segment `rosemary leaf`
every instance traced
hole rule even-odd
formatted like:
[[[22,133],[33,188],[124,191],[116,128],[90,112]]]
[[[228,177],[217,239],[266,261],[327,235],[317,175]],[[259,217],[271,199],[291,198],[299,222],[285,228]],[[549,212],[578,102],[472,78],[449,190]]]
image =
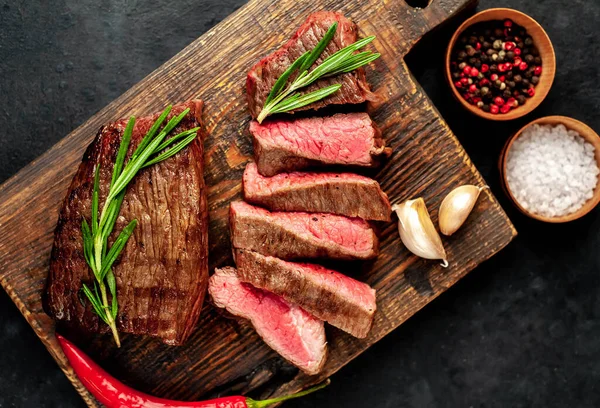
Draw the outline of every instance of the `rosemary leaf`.
[[[137,220],[132,220],[120,233],[108,252],[103,262],[102,269],[100,273],[100,280],[102,280],[106,277],[108,272],[110,271],[113,264],[125,246],[137,225]]]
[[[322,99],[336,92],[341,88],[341,84],[335,84],[303,95],[299,95],[293,99],[288,102],[284,101],[277,109],[272,112],[274,113],[281,113],[293,110],[305,106]]]
[[[108,324],[108,320],[104,309],[102,305],[101,301],[98,296],[91,291],[88,286],[84,283],[82,286],[82,290],[92,305],[93,308],[96,313],[104,322]]]
[[[275,97],[283,88],[286,84],[289,78],[299,67],[306,59],[309,56],[310,52],[308,51],[294,61],[294,63],[278,78],[278,79],[271,90],[265,102],[265,105],[269,104]]]
[[[132,155],[130,161],[134,161],[155,136],[158,130],[172,109],[172,105],[168,105],[155,122],[148,132],[144,137]]]
[[[355,55],[347,61],[336,70],[327,74],[328,77],[337,75],[343,73],[347,73],[352,71],[373,61],[374,61],[380,57],[380,53],[365,52]]]
[[[97,164],[94,176],[94,181],[92,193],[92,200],[91,209],[92,213],[91,224],[92,222],[91,229],[91,235],[94,235],[98,229],[98,218],[99,196],[99,174],[100,164]]]
[[[111,308],[110,312],[114,320],[115,319],[118,311],[118,302],[116,290],[116,280],[113,272],[109,269],[106,275],[106,280],[112,299],[111,304]]]
[[[154,153],[158,153],[176,141],[177,141],[190,135],[197,132],[197,131],[201,128],[197,127],[180,133],[165,141],[159,146],[155,149]]]
[[[83,248],[85,260],[92,269],[94,269],[94,265],[92,261],[93,241],[92,235],[88,224],[85,218],[83,218],[82,223]]]
[[[192,133],[182,141],[178,143],[169,149],[143,165],[143,167],[147,167],[165,160],[176,154],[184,148],[189,144],[195,139],[197,135],[196,133]]]
[[[314,49],[310,52],[309,56],[305,59],[300,68],[301,72],[308,70],[317,60],[333,38],[335,34],[337,27],[337,22],[333,23],[324,36]]]
[[[120,175],[122,171],[124,163],[126,157],[135,123],[135,118],[133,115],[128,122],[124,131],[118,152],[113,169],[113,172],[110,187],[113,186]]]

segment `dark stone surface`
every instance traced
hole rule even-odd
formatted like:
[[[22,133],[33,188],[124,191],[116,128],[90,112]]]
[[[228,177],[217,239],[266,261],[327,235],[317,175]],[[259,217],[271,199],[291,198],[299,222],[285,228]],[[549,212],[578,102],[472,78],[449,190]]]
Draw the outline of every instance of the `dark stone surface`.
[[[483,0],[479,9],[505,6],[519,9],[535,17],[548,30],[557,52],[558,74],[549,98],[529,117],[506,124],[489,123],[467,115],[451,97],[442,75],[442,52],[452,31],[451,25],[433,34],[409,58],[410,66],[489,183],[519,230],[520,237],[499,255],[489,261],[336,375],[329,390],[287,405],[291,407],[595,407],[600,406],[600,277],[599,273],[600,209],[570,225],[545,225],[525,218],[512,208],[499,187],[496,160],[507,136],[529,120],[554,113],[577,117],[600,131],[598,69],[600,3],[596,1],[541,0],[537,1]],[[145,2],[138,0],[74,0],[36,1],[0,0],[0,182],[8,178],[81,123],[242,4],[243,0],[190,0]],[[82,402],[4,292],[0,290],[0,407],[83,407]]]

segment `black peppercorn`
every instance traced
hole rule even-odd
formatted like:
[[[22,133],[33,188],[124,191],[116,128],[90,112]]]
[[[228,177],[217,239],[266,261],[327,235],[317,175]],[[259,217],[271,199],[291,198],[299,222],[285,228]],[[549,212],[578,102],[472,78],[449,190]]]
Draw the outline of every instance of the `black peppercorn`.
[[[524,73],[524,77],[529,79],[533,76],[533,72],[528,70],[529,71],[527,71]]]
[[[492,46],[492,44],[491,43],[487,41],[483,41],[482,46],[483,49],[486,50],[490,49]]]
[[[515,55],[516,54],[512,51],[508,51],[507,53],[506,51],[506,57],[507,59],[512,61],[514,59]]]
[[[539,55],[539,51],[536,47],[532,47],[531,52],[534,56],[538,56]]]
[[[484,104],[481,109],[485,112],[490,112],[490,105],[488,104]]]
[[[524,87],[528,87],[530,85],[530,81],[528,79],[524,78],[521,83],[522,86]]]
[[[469,57],[473,57],[475,55],[476,51],[472,46],[467,46],[466,48],[466,52]]]
[[[461,50],[462,51],[458,52],[457,56],[458,60],[462,61],[463,60],[467,58],[467,54],[466,52]]]
[[[468,59],[468,64],[472,66],[473,65],[474,65],[477,60],[475,57],[472,57]]]
[[[514,76],[512,69],[511,71],[507,71],[505,75],[507,79],[508,77],[509,79],[513,77],[513,74]]]
[[[498,67],[497,64],[492,64],[491,66],[490,64],[489,70],[490,68],[490,72],[494,73],[498,71]]]
[[[527,98],[523,95],[518,95],[520,96],[516,96],[518,97],[516,98],[519,104],[520,105],[524,105],[526,101]]]
[[[520,42],[518,42],[517,45],[518,48],[523,49],[525,45],[524,44],[522,41]]]
[[[480,58],[481,62],[483,63],[487,63],[489,61],[489,57],[485,54],[482,54]]]
[[[478,38],[474,36],[470,36],[468,40],[468,42],[470,45],[474,45],[478,42]]]
[[[537,76],[534,76],[532,77],[530,82],[535,85],[537,85],[539,83],[539,79],[541,79]]]
[[[524,61],[527,62],[528,64],[532,64],[530,63],[534,62],[535,58],[533,55],[529,54],[527,54],[526,56],[525,54]]]
[[[541,57],[537,56],[539,57],[535,57],[534,62],[535,64],[540,65],[542,64],[542,60]]]
[[[490,48],[490,50],[489,48],[486,52],[486,54],[489,56],[491,56],[496,53],[496,50]]]
[[[509,88],[511,88],[511,89],[516,87],[516,83],[513,81],[507,81],[506,83]]]
[[[506,100],[507,99],[511,97],[512,97],[512,92],[507,88],[505,91],[504,89],[503,96]]]
[[[529,46],[533,45],[533,41],[532,37],[528,36],[527,38],[526,36],[524,43],[525,41],[525,45]]]
[[[518,75],[514,75],[513,79],[515,83],[520,83],[523,79],[521,75],[517,74]]]

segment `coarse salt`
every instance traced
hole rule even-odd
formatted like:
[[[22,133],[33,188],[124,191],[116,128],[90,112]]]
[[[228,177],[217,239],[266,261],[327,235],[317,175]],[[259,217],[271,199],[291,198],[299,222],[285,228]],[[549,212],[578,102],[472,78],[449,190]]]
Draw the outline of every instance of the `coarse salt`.
[[[515,198],[522,207],[531,212],[545,217],[556,217],[568,215],[578,210],[592,197],[597,184],[600,171],[596,162],[594,146],[585,140],[576,132],[568,129],[563,125],[552,126],[548,125],[542,126],[536,124],[527,128],[513,143],[507,158],[506,177],[509,188]]]

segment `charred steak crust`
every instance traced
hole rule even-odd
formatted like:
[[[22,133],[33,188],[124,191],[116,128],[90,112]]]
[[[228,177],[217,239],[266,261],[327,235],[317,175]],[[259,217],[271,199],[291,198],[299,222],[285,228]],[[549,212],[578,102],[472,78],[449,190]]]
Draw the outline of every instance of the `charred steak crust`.
[[[250,320],[258,335],[273,349],[286,359],[309,375],[314,375],[320,372],[326,360],[327,352],[327,346],[323,322],[301,308],[270,292],[255,288],[251,285],[240,281],[234,268],[227,267],[215,270],[209,281],[209,286],[208,290],[215,306],[225,309],[233,315]]]
[[[114,267],[117,284],[119,308],[117,319],[118,331],[155,336],[167,344],[182,344],[190,334],[199,316],[208,282],[208,228],[206,190],[203,178],[203,133],[194,142],[170,159],[141,171],[128,187],[114,232],[109,241],[110,245],[129,220],[138,219],[138,225]],[[123,119],[103,127],[85,152],[82,162],[72,181],[62,206],[56,228],[44,301],[45,311],[63,327],[84,334],[108,329],[93,312],[90,303],[79,298],[82,282],[92,286],[93,278],[84,258],[82,248],[81,224],[84,217],[89,220],[91,212],[91,197],[95,167],[100,164],[100,208],[106,196],[115,159],[127,120]],[[190,108],[190,112],[175,129],[173,134],[202,125],[201,117],[203,105],[199,99],[173,107],[170,117]],[[128,154],[130,156],[159,114],[137,119]]]
[[[315,64],[319,64],[326,58],[341,49],[357,41],[358,27],[340,13],[326,11],[322,11],[310,15],[288,42],[272,54],[260,60],[248,73],[246,83],[248,105],[253,118],[257,117],[261,110],[268,95],[274,84],[281,75],[295,60],[306,52],[312,50],[323,37],[332,24],[337,22],[338,26],[334,37]],[[334,84],[341,84],[342,86],[340,90],[326,99],[316,102],[298,110],[317,109],[332,104],[355,104],[375,99],[374,95],[370,92],[368,83],[366,82],[364,69],[360,68],[352,72],[321,80],[306,88],[305,93]]]
[[[378,240],[374,231],[365,220],[357,218],[350,218],[336,215],[320,213],[290,212],[271,212],[262,208],[255,207],[242,201],[231,202],[230,209],[230,224],[232,244],[233,248],[252,250],[265,255],[269,255],[288,260],[294,259],[323,258],[353,260],[374,259],[378,254]]]
[[[288,301],[298,305],[316,317],[358,338],[366,337],[371,328],[376,308],[376,301],[375,290],[363,283],[337,272],[315,264],[289,262],[274,257],[262,255],[252,251],[236,249],[234,255],[237,267],[237,275],[241,280],[261,289],[267,290],[282,297]]]
[[[248,163],[243,175],[243,187],[244,197],[247,202],[263,206],[273,211],[297,211],[330,213],[369,220],[384,221],[391,221],[391,207],[388,197],[381,189],[378,182],[367,177],[351,173],[315,173],[301,172],[283,173],[270,177],[265,177],[259,174],[256,163]]]
[[[253,139],[255,158],[260,174],[269,177],[280,173],[327,165],[340,165],[362,167],[374,167],[391,154],[391,149],[386,147],[380,131],[367,113],[349,113],[323,117],[267,120],[261,124],[255,121],[251,122],[250,129]]]

